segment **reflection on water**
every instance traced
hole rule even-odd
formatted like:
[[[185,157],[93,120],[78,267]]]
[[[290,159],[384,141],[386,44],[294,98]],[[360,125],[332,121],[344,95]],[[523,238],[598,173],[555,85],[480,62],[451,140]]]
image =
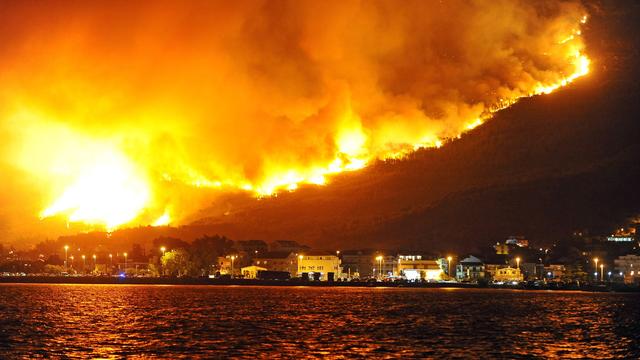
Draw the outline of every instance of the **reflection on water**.
[[[0,358],[67,357],[87,358],[154,357],[166,358],[225,357],[271,358],[276,357],[331,357],[418,358],[433,357],[510,358],[522,356],[568,358],[640,358],[640,296],[636,294],[604,294],[557,292],[530,292],[503,290],[445,289],[404,289],[167,286],[83,285],[3,285],[0,290]]]

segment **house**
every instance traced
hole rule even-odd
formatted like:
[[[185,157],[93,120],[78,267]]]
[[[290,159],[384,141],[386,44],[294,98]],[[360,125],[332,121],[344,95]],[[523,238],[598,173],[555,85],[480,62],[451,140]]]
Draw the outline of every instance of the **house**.
[[[325,281],[334,279],[342,273],[341,262],[337,255],[330,252],[320,251],[310,251],[306,253],[298,255],[298,269],[297,274],[301,277],[309,276],[311,278]]]
[[[269,251],[276,252],[301,253],[310,250],[309,246],[302,245],[295,241],[289,240],[277,240],[272,242],[269,246]]]
[[[545,277],[549,280],[555,279],[556,280],[560,280],[565,274],[566,270],[565,265],[559,264],[550,264],[544,267]]]
[[[341,262],[344,272],[346,272],[349,278],[366,278],[374,276],[375,259],[377,255],[376,251],[369,249],[363,249],[361,250],[346,250],[341,253]]]
[[[252,264],[253,265],[262,267],[270,271],[287,272],[294,276],[297,273],[298,265],[298,257],[296,253],[285,251],[278,252],[274,251],[264,253],[253,259]]]
[[[493,276],[493,281],[498,282],[523,282],[523,275],[518,268],[507,267],[497,268]]]
[[[398,255],[398,259],[397,261],[399,274],[409,280],[441,280],[444,274],[443,270],[437,260],[426,259],[421,255]]]
[[[623,277],[626,283],[634,283],[640,281],[640,255],[628,255],[620,256],[614,260],[615,272],[616,270],[618,276]]]
[[[257,278],[258,272],[262,271],[266,271],[268,269],[258,266],[253,265],[241,268],[241,272],[242,276],[246,279],[253,279]]]
[[[476,281],[485,277],[485,268],[484,264],[480,259],[472,255],[465,258],[458,263],[456,267],[456,278],[461,281]]]
[[[268,251],[268,247],[265,241],[259,240],[241,240],[236,242],[236,246],[239,251],[244,253],[251,257],[255,256],[259,256],[259,254],[264,253]]]

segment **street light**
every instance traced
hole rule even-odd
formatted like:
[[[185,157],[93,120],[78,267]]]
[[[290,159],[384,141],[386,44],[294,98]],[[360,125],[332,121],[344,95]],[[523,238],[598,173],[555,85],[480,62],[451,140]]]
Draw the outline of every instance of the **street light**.
[[[519,266],[521,259],[522,258],[518,257],[516,259],[517,267],[518,271],[519,270]]]
[[[229,258],[231,258],[231,276],[233,279],[234,269],[234,261],[236,257],[237,256],[233,255]]]
[[[600,267],[601,271],[601,280],[603,283],[604,279],[604,271],[603,273],[604,264],[601,263]]]
[[[73,267],[74,256],[72,254],[69,258],[71,259],[71,267]]]
[[[110,263],[109,272],[110,276],[112,273],[113,268],[112,265],[112,261],[113,255],[111,254],[109,254]]]
[[[298,258],[299,262],[298,260],[298,273],[301,277],[302,276],[301,273],[302,275],[301,268],[301,263],[304,257],[303,255],[299,255]]]
[[[447,259],[448,262],[447,273],[448,276],[451,277],[451,266],[452,256],[448,256]]]
[[[94,267],[94,272],[97,266],[96,259],[97,261],[97,257],[94,253],[93,255]]]
[[[160,249],[162,253],[162,256],[160,260],[161,272],[162,275],[164,275],[164,268],[162,264],[162,258],[164,257],[166,249],[166,247],[162,246]]]
[[[67,245],[64,246],[65,254],[65,271],[68,271],[68,250],[69,246]]]
[[[85,255],[80,256],[82,257],[83,261],[83,274],[86,270],[86,259]]]
[[[379,263],[379,268],[378,275],[379,273],[379,278],[382,279],[382,262],[383,258],[382,256],[378,256],[375,258]]]
[[[599,259],[597,257],[593,259],[593,260],[595,264],[596,271],[595,275],[595,279],[597,282],[597,275],[598,263]]]
[[[124,272],[126,276],[127,266],[127,259],[128,255],[126,251],[123,255],[124,255],[125,262],[124,263]]]

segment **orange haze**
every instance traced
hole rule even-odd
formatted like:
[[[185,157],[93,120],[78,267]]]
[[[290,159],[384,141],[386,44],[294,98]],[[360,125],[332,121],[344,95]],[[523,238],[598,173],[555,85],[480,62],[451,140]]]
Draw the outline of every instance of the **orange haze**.
[[[110,229],[123,225],[178,223],[218,193],[226,191],[249,191],[261,196],[294,189],[301,183],[324,184],[331,181],[331,174],[360,168],[377,159],[398,157],[417,148],[435,146],[481,124],[494,112],[525,96],[550,92],[589,71],[581,32],[587,16],[578,1],[344,1],[39,1],[15,0],[0,3],[0,169],[5,177],[0,206],[0,235],[28,236],[44,232],[52,219]]]

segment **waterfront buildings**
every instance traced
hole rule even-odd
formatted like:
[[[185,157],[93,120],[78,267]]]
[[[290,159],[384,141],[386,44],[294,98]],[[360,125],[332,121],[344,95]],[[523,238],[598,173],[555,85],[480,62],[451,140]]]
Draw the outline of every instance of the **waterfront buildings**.
[[[271,271],[288,272],[293,275],[297,274],[298,266],[298,256],[296,253],[285,251],[271,251],[258,256],[252,260],[252,264],[258,266],[265,268]]]
[[[456,278],[460,281],[477,281],[485,277],[485,268],[484,264],[480,259],[472,255],[465,258],[458,263],[456,267]]]
[[[297,273],[299,277],[309,276],[309,278],[326,281],[335,279],[342,273],[341,262],[337,255],[330,252],[320,251],[309,251],[307,254],[298,254],[298,269]]]
[[[258,266],[252,265],[245,267],[241,268],[241,273],[244,279],[256,279],[259,271],[265,271],[268,269]]]
[[[640,256],[636,255],[623,255],[625,256],[620,256],[614,260],[615,271],[619,273],[615,275],[621,276],[625,282],[629,283],[636,282],[640,282]]]
[[[441,280],[444,274],[443,270],[439,263],[435,260],[426,259],[421,255],[398,255],[398,274],[408,280]]]
[[[374,275],[373,271],[375,263],[376,251],[369,249],[364,249],[360,250],[347,250],[340,253],[343,270],[349,278],[366,278],[373,277]]]
[[[523,276],[519,268],[506,267],[498,268],[493,275],[493,280],[496,282],[519,282],[523,281]]]

